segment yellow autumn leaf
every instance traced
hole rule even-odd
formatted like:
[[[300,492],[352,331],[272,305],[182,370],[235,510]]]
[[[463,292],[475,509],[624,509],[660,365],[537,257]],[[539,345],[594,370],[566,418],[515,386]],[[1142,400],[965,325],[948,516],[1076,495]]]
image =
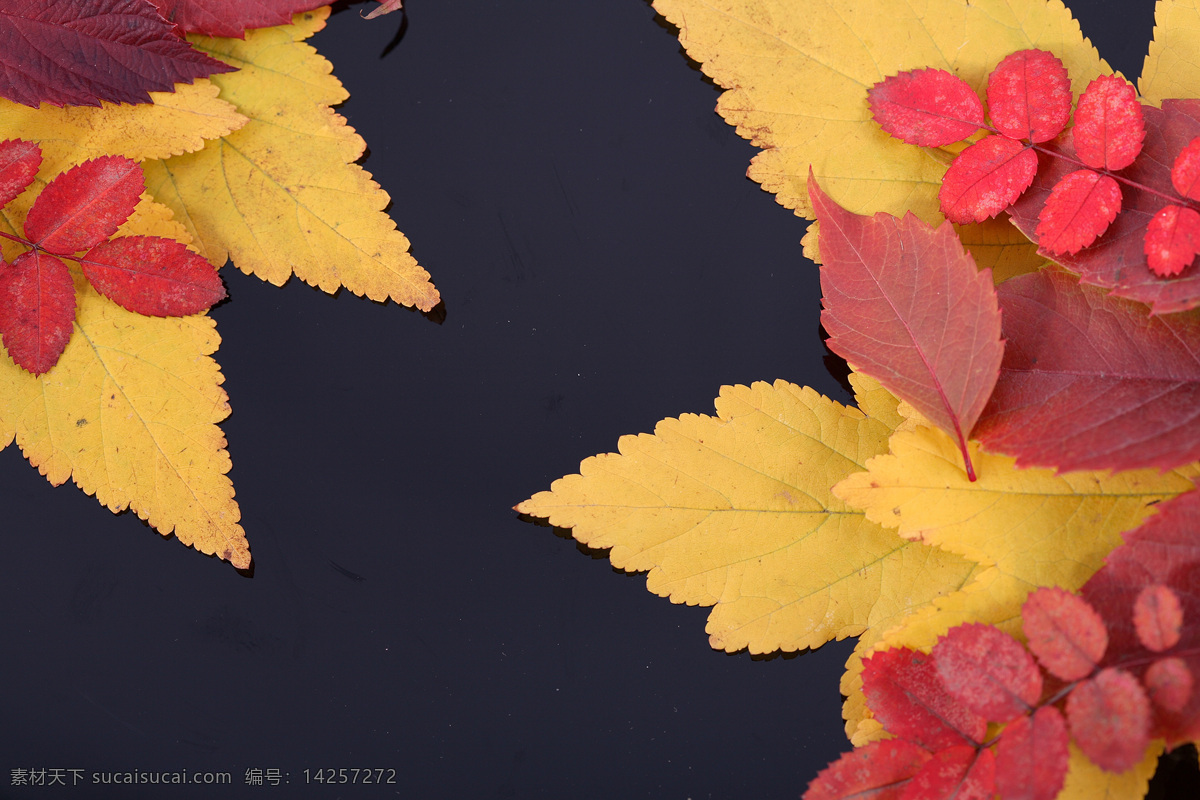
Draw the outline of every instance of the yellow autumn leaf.
[[[868,378],[853,376],[863,410],[844,407],[807,389],[781,381],[723,388],[717,402],[717,416],[685,415],[659,422],[653,435],[622,436],[616,453],[585,459],[578,474],[566,476],[516,509],[571,529],[576,539],[594,548],[609,548],[613,566],[632,572],[648,571],[648,589],[675,602],[714,606],[707,628],[713,647],[730,651],[748,648],[754,653],[811,648],[830,640],[893,627],[897,621],[939,595],[956,590],[970,578],[975,565],[957,556],[898,538],[833,497],[829,487],[884,450],[891,425],[899,422],[895,399]]]
[[[1157,105],[1167,98],[1195,98],[1200,84],[1200,4],[1195,0],[1159,0],[1155,9],[1155,29],[1137,86],[1143,101]]]
[[[295,16],[293,25],[247,31],[244,40],[192,36],[189,40],[199,49],[239,69],[235,72],[211,77],[222,96],[250,120],[245,126],[191,154],[143,163],[149,192],[172,209],[193,235],[199,252],[219,267],[230,257],[239,269],[281,286],[292,274],[330,293],[342,287],[375,300],[389,299],[427,311],[440,302],[438,293],[409,251],[409,243],[384,210],[390,198],[356,162],[366,144],[331,107],[349,97],[325,60],[304,41],[325,25],[328,7]]]

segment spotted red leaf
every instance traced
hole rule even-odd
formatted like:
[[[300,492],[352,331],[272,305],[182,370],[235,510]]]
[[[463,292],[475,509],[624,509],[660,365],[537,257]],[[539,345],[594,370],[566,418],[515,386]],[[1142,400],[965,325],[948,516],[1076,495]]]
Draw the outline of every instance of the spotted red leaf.
[[[5,205],[17,196],[32,183],[42,160],[40,147],[35,143],[17,139],[0,141],[0,207]]]
[[[1180,274],[1191,265],[1200,249],[1200,214],[1189,208],[1176,205],[1168,205],[1159,210],[1147,225],[1144,242],[1144,250],[1150,270],[1158,276],[1167,277]]]
[[[1099,767],[1110,772],[1123,772],[1142,760],[1150,740],[1150,705],[1143,687],[1133,675],[1121,669],[1107,668],[1076,686],[1067,698],[1066,711],[1073,739],[1086,756]]]
[[[1195,200],[1200,200],[1200,136],[1194,138],[1180,151],[1173,164],[1171,172],[1171,181],[1173,186],[1182,196]]]
[[[905,647],[876,652],[864,660],[863,689],[868,705],[876,718],[888,732],[913,742],[932,751],[963,744],[975,745],[983,741],[987,721],[955,700],[944,688],[931,657]]]
[[[1052,139],[1064,130],[1069,119],[1072,98],[1068,74],[1061,61],[1049,52],[1038,50],[1023,50],[1011,54],[1001,61],[989,77],[987,90],[988,108],[994,126],[1004,134],[1015,139],[1025,138],[1037,144]]]
[[[33,107],[45,102],[55,105],[99,105],[101,100],[129,103],[150,103],[149,91],[172,91],[176,82],[191,83],[194,79],[235,69],[192,48],[147,0],[9,0],[0,6],[0,96]]]
[[[1005,800],[1054,800],[1064,783],[1069,761],[1067,724],[1055,706],[1043,706],[1032,715],[1019,718],[1005,727],[996,748],[996,783],[999,794]]]
[[[75,291],[73,281],[66,265],[54,256],[30,250],[17,257],[10,266],[0,261],[0,334],[9,355],[16,364],[36,375],[49,371],[59,359],[71,335],[75,313]]]
[[[1103,75],[1094,79],[1080,97],[1076,111],[1073,132],[1075,147],[1080,160],[1094,169],[1121,170],[1133,163],[1141,150],[1145,133],[1142,110],[1133,86],[1123,79],[1114,75]]]
[[[1143,587],[1134,603],[1133,614],[1135,629],[1142,644],[1148,649],[1154,652],[1160,652],[1170,649],[1178,643],[1183,622],[1183,611],[1178,595],[1169,587],[1159,584]]]
[[[225,289],[216,271],[207,260],[189,250],[178,241],[157,237],[131,236],[114,239],[93,248],[79,261],[84,273],[90,283],[102,294],[128,309],[149,316],[179,316],[197,313],[205,310],[225,297]]]
[[[186,32],[205,34],[211,36],[243,38],[244,30],[290,24],[295,13],[307,11],[329,4],[327,0],[150,0],[158,9],[164,18],[173,22]]]
[[[966,624],[953,627],[938,641],[932,652],[938,673],[946,689],[954,698],[979,715],[993,722],[1007,722],[1028,713],[1040,697],[1042,689],[1042,677],[1037,665],[1024,646],[1007,634],[994,627],[981,624]]]
[[[876,122],[889,134],[911,144],[938,147],[965,139],[986,123],[982,103],[970,85],[950,72],[938,69],[919,69],[900,73],[875,84],[868,92],[869,104]]]
[[[1108,637],[1104,621],[1096,610],[1083,599],[1058,587],[1043,587],[1029,594],[1022,607],[1023,629],[1030,649],[1048,672],[1064,681],[1078,680],[1091,674],[1103,656],[1108,646]]]
[[[821,239],[823,305],[822,324],[830,336],[828,347],[918,409],[928,419],[958,441],[971,480],[975,477],[965,443],[992,389],[1003,353],[996,295],[989,270],[978,271],[948,222],[934,229],[910,214],[902,219],[886,214],[864,217],[847,212],[826,196],[810,175],[809,193],[822,228]]]
[[[991,800],[995,794],[995,760],[993,752],[989,749],[979,750],[971,746],[961,745],[940,750],[926,763],[914,777],[904,793],[902,800]]]
[[[49,183],[35,201],[27,216],[24,227],[26,237],[42,248],[57,254],[69,254],[94,246],[111,236],[133,211],[144,188],[143,174],[137,163],[122,156],[104,156],[81,164],[62,173]]]
[[[1009,279],[998,288],[1006,344],[1000,376],[974,434],[989,448],[1015,457],[1021,466],[1035,465],[1067,470],[1100,469],[1125,470],[1146,467],[1168,469],[1200,459],[1200,347],[1200,316],[1179,314],[1150,317],[1141,305],[1112,296],[1097,287],[1080,285],[1075,277],[1055,268]]]
[[[1167,657],[1154,662],[1146,671],[1143,680],[1148,694],[1152,702],[1166,711],[1177,713],[1183,711],[1191,698],[1194,687],[1194,678],[1185,661],[1176,657]]]
[[[843,754],[839,759],[831,763],[814,778],[803,796],[804,800],[898,800],[913,777],[930,758],[930,753],[918,746],[900,738],[870,743]]]
[[[1120,211],[1122,197],[1120,187],[1113,178],[1088,170],[1078,170],[1067,175],[1056,184],[1041,211],[1036,231],[1042,247],[1055,254],[1074,253],[1092,244],[1109,226]]]
[[[1037,154],[1017,140],[1005,136],[991,135],[963,150],[953,161],[944,176],[939,198],[940,209],[950,221],[962,224],[982,221],[995,216],[1015,202],[1034,180],[1038,167]]]

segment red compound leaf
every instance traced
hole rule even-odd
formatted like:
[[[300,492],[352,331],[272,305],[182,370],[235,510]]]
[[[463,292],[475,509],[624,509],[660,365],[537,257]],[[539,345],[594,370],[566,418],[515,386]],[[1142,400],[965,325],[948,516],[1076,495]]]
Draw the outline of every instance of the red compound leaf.
[[[922,69],[900,73],[875,84],[868,92],[869,104],[876,122],[889,134],[911,144],[938,147],[965,139],[985,124],[983,106],[978,96],[965,81],[949,72],[938,69]]]
[[[1004,728],[996,749],[996,783],[999,794],[1005,800],[1054,800],[1064,783],[1069,763],[1069,739],[1066,723],[1058,709],[1052,706],[1043,706],[1032,715],[1019,718]]]
[[[308,11],[327,4],[329,0],[150,0],[165,19],[172,21],[187,33],[199,33],[212,36],[242,38],[246,29],[269,27],[290,24],[295,13]]]
[[[56,254],[70,254],[96,245],[110,237],[133,211],[144,188],[143,174],[137,163],[122,156],[104,156],[71,168],[51,181],[37,198],[27,216],[24,227],[26,237],[42,248]]]
[[[1169,657],[1155,662],[1146,670],[1143,681],[1152,702],[1166,711],[1177,713],[1183,710],[1190,700],[1194,686],[1194,678],[1186,663],[1181,658]]]
[[[1085,164],[1096,169],[1120,170],[1132,164],[1141,151],[1145,133],[1142,110],[1133,86],[1123,79],[1113,75],[1102,75],[1093,80],[1081,96],[1077,105],[1073,135],[1077,155]]]
[[[1143,687],[1134,676],[1121,669],[1107,668],[1077,686],[1067,698],[1066,711],[1073,739],[1086,756],[1099,767],[1110,772],[1122,772],[1134,766],[1143,758],[1150,739],[1150,704]]]
[[[179,241],[157,237],[132,236],[115,239],[92,248],[79,262],[89,282],[102,294],[130,310],[148,316],[181,316],[204,311],[225,297],[225,289],[216,271],[207,260],[189,250]]]
[[[1133,617],[1136,631],[1141,644],[1153,652],[1161,652],[1172,648],[1179,642],[1183,620],[1182,606],[1178,595],[1169,587],[1158,584],[1144,587],[1134,602]]]
[[[939,750],[916,774],[901,796],[901,800],[991,800],[995,794],[995,760],[993,752],[963,745]]]
[[[0,334],[9,355],[16,364],[37,376],[49,371],[59,359],[70,338],[75,314],[75,291],[73,281],[66,265],[54,256],[31,250],[19,255],[10,266],[0,261]]]
[[[940,680],[932,658],[920,652],[904,648],[878,651],[863,661],[863,689],[868,705],[875,716],[888,732],[913,742],[932,751],[963,744],[976,745],[982,741],[986,732],[986,721],[949,695]]]
[[[42,160],[40,147],[35,143],[17,139],[13,139],[0,142],[0,208],[16,197],[32,183]]]
[[[1168,205],[1159,210],[1147,225],[1144,242],[1144,249],[1150,270],[1158,276],[1167,277],[1180,274],[1194,261],[1196,254],[1200,252],[1200,214],[1190,208],[1174,205]]]
[[[1013,53],[1003,59],[989,77],[987,92],[989,112],[994,126],[1004,134],[1014,139],[1027,139],[1035,143],[1049,141],[1063,131],[1069,119],[1072,98],[1068,74],[1061,61],[1049,52],[1038,50],[1026,50]]]
[[[1120,211],[1122,197],[1120,187],[1114,179],[1089,170],[1078,170],[1066,176],[1056,184],[1039,215],[1039,223],[1036,230],[1042,248],[1054,254],[1074,253],[1092,244],[1109,226]]]
[[[1102,658],[1108,645],[1108,637],[1104,621],[1094,607],[1081,598],[1058,587],[1043,587],[1028,596],[1022,607],[1023,628],[1029,648],[1048,672],[1064,681],[1078,680],[1091,674]]]
[[[972,711],[991,721],[1008,722],[1029,712],[1041,695],[1043,683],[1040,671],[1027,650],[1015,639],[994,627],[981,624],[968,624],[953,627],[938,642],[932,652],[939,676],[948,693]]]
[[[898,800],[913,777],[930,758],[930,754],[916,745],[899,738],[871,743],[846,753],[823,770],[814,778],[803,796],[803,800]]]
[[[1194,138],[1180,151],[1173,164],[1171,172],[1171,181],[1172,185],[1180,195],[1193,200],[1200,200],[1200,136]]]
[[[1016,139],[992,134],[967,148],[956,157],[945,174],[939,194],[940,209],[950,221],[961,224],[979,222],[995,216],[1015,202],[1032,183],[1038,170],[1037,154]]]

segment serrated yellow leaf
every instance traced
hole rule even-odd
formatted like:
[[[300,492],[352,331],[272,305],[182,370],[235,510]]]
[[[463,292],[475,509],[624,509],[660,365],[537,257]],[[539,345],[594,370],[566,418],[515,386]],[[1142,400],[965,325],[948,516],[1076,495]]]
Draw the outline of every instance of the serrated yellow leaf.
[[[293,275],[330,293],[342,287],[375,300],[389,299],[429,311],[440,299],[427,274],[409,253],[409,242],[384,212],[389,197],[355,161],[364,153],[365,143],[331,107],[349,96],[331,72],[331,65],[303,41],[325,26],[328,7],[295,16],[293,25],[247,31],[244,40],[192,36],[195,47],[238,68],[237,72],[211,77],[224,98],[250,119],[244,127],[194,153],[144,164],[148,189],[157,200],[172,208],[194,237],[198,251],[219,267],[230,257],[238,268],[279,286]]]
[[[1151,742],[1143,759],[1132,768],[1120,773],[1112,773],[1099,768],[1086,757],[1072,741],[1069,745],[1069,762],[1065,784],[1055,800],[1137,800],[1146,796],[1150,780],[1157,769],[1159,757],[1165,748],[1162,739]]]
[[[1159,0],[1155,9],[1155,28],[1138,85],[1143,101],[1157,105],[1167,98],[1195,98],[1200,84],[1200,4],[1195,0]]]
[[[904,541],[851,510],[831,494],[830,487],[885,447],[890,423],[898,420],[895,400],[872,381],[856,375],[861,403],[878,418],[783,381],[722,388],[715,417],[691,415],[660,421],[653,434],[621,437],[618,453],[585,459],[578,475],[569,475],[516,508],[523,513],[547,518],[556,526],[573,528],[573,536],[593,548],[610,548],[612,564],[628,571],[648,571],[648,589],[677,603],[715,605],[707,627],[712,646],[732,652],[747,647],[755,653],[808,648],[878,627],[886,628],[937,596],[960,588],[975,566],[954,555]]]

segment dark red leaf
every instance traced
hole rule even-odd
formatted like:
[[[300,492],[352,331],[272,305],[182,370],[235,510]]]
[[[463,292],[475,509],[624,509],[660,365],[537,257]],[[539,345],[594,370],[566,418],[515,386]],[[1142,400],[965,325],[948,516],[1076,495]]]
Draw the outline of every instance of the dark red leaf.
[[[958,441],[971,480],[975,479],[965,443],[992,389],[1003,352],[996,295],[989,270],[978,271],[948,222],[934,230],[910,214],[901,219],[882,213],[869,218],[847,212],[826,196],[810,175],[809,193],[822,228],[821,239],[823,306],[822,323],[830,337],[828,347],[918,409],[928,419]]]
[[[1038,169],[1038,160],[1035,152],[1017,140],[992,134],[967,148],[958,155],[945,173],[939,195],[940,208],[950,221],[961,224],[979,222],[995,216],[1015,202],[1033,181]]]
[[[1165,277],[1179,274],[1191,264],[1200,250],[1200,214],[1189,208],[1176,205],[1168,205],[1159,210],[1147,225],[1144,242],[1144,250],[1150,270],[1158,276]]]
[[[1144,690],[1136,678],[1124,670],[1108,668],[1101,671],[1093,678],[1080,683],[1067,698],[1066,711],[1073,740],[1091,761],[1106,771],[1123,772],[1142,760],[1150,740],[1150,705]]]
[[[92,248],[80,261],[84,274],[97,291],[131,311],[150,316],[182,316],[204,311],[225,297],[225,289],[216,271],[207,260],[189,250],[178,241],[159,237],[131,236],[114,239]]]
[[[1181,658],[1167,657],[1153,663],[1145,672],[1144,683],[1151,700],[1166,711],[1178,713],[1184,709],[1190,700],[1194,685],[1194,678],[1186,663]]]
[[[1179,642],[1183,619],[1183,611],[1178,595],[1169,587],[1159,584],[1144,587],[1135,601],[1133,611],[1135,629],[1142,644],[1148,649],[1154,652],[1162,652],[1175,646]]]
[[[1045,669],[1057,678],[1066,681],[1078,680],[1091,674],[1103,656],[1108,645],[1108,637],[1104,621],[1096,610],[1083,599],[1058,587],[1043,587],[1028,595],[1022,607],[1023,628],[1030,649]]]
[[[27,216],[24,227],[26,237],[44,249],[57,254],[69,254],[92,247],[110,237],[132,213],[144,188],[143,174],[137,163],[122,156],[104,156],[81,164],[62,173],[49,183],[35,201]]]
[[[938,147],[965,139],[985,124],[983,106],[978,96],[966,82],[948,71],[937,69],[923,69],[903,72],[875,84],[867,93],[874,120],[889,134],[911,144]]]
[[[1044,706],[1030,716],[1020,718],[1006,726],[996,747],[996,782],[998,791],[1002,800],[1054,800],[1064,783],[1069,761],[1069,754],[1067,726],[1060,712],[1054,706]]]
[[[148,0],[9,0],[0,7],[0,96],[34,107],[44,102],[56,105],[99,105],[101,100],[128,103],[150,103],[149,91],[172,91],[175,84],[235,69],[196,50],[183,40]]]
[[[1037,234],[1042,247],[1055,254],[1074,253],[1092,244],[1109,226],[1120,211],[1122,197],[1120,187],[1114,179],[1089,170],[1078,170],[1067,175],[1056,184],[1040,213]]]
[[[1132,164],[1141,150],[1145,134],[1142,111],[1134,87],[1123,79],[1114,75],[1103,75],[1094,79],[1081,96],[1077,105],[1073,135],[1077,154],[1084,163],[1096,169],[1120,170]]]
[[[975,745],[981,742],[986,732],[986,721],[959,703],[947,693],[939,678],[931,657],[906,647],[876,652],[864,660],[863,689],[869,708],[888,732],[913,742],[932,751],[963,744]]]
[[[0,207],[4,206],[27,188],[33,181],[42,160],[40,147],[35,143],[17,139],[0,141]]]
[[[989,77],[987,92],[989,112],[994,126],[1004,134],[1015,139],[1025,138],[1037,144],[1052,139],[1062,132],[1069,119],[1072,98],[1068,74],[1061,61],[1049,52],[1038,50],[1026,50],[1013,53],[1002,60]]]
[[[0,333],[9,355],[17,365],[36,375],[49,371],[59,359],[72,334],[75,311],[75,291],[73,281],[66,265],[56,257],[31,250],[19,255],[10,266],[0,261]]]
[[[1057,269],[1044,269],[1005,281],[998,289],[1006,344],[1000,377],[974,434],[989,448],[1015,457],[1020,466],[1037,465],[1065,470],[1100,469],[1125,470],[1146,467],[1169,469],[1200,458],[1200,348],[1200,315],[1147,316],[1143,306],[1112,296],[1093,286],[1081,286],[1074,277]]]
[[[906,788],[900,800],[991,800],[995,793],[995,759],[991,750],[978,750],[973,747],[964,745],[943,749],[934,754],[932,759],[925,763]]]
[[[930,754],[916,745],[899,738],[871,743],[846,753],[823,770],[814,778],[803,796],[803,800],[898,800],[909,781],[930,758]]]
[[[980,716],[995,722],[1007,722],[1028,713],[1040,697],[1042,689],[1042,677],[1034,660],[1021,644],[995,627],[981,624],[966,624],[953,627],[938,642],[932,652],[942,683],[953,697]]]
[[[149,0],[156,6],[163,17],[173,22],[187,33],[198,33],[212,36],[242,38],[246,29],[250,29],[290,24],[295,13],[308,11],[327,4],[329,0]]]
[[[1200,200],[1200,142],[1200,136],[1191,140],[1179,153],[1173,164],[1171,172],[1171,181],[1173,186],[1182,196],[1195,200]]]

